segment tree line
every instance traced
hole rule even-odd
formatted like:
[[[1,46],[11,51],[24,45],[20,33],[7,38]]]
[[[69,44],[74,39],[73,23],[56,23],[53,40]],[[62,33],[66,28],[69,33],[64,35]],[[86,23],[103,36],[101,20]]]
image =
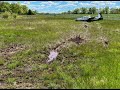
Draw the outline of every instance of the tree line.
[[[37,13],[37,11],[32,11],[34,10],[28,9],[29,8],[25,5],[21,5],[18,1],[18,3],[11,3],[11,4],[7,2],[0,1],[0,13],[6,12],[6,11],[11,13],[15,13],[21,15],[33,15]]]
[[[103,14],[120,14],[120,8],[111,8],[111,9],[107,6],[103,8],[101,8],[98,10],[96,7],[87,8],[83,7],[81,8],[77,8],[73,10],[70,10],[66,12],[62,12],[62,14],[95,14],[99,12],[97,11],[99,11]]]

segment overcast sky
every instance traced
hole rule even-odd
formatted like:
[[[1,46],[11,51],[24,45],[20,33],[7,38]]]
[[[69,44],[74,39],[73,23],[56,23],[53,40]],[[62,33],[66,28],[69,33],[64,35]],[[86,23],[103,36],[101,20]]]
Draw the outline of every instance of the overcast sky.
[[[97,8],[101,8],[107,6],[111,7],[110,8],[114,7],[115,8],[120,8],[120,1],[6,1],[10,3],[15,3],[19,2],[23,5],[27,5],[30,9],[37,10],[39,12],[43,12],[47,13],[45,12],[51,13],[55,13],[62,12],[70,10],[74,10],[75,8],[86,7],[91,7],[95,6]]]

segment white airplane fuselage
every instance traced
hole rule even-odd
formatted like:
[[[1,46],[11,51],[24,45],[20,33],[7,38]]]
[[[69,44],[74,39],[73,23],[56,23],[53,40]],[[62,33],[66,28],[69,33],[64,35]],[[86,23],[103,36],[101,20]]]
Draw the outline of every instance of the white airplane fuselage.
[[[79,18],[76,19],[76,21],[85,21],[89,22],[93,21],[102,20],[103,19],[101,14],[97,14],[99,15],[95,17],[86,16]]]

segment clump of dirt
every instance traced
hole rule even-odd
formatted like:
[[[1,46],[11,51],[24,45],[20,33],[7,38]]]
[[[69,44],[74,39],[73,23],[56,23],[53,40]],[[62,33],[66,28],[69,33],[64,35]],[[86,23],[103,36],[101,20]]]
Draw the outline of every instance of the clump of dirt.
[[[56,59],[58,55],[58,54],[65,44],[68,43],[73,42],[78,45],[81,43],[84,43],[82,42],[86,40],[82,38],[79,36],[81,35],[77,36],[76,36],[72,38],[67,39],[67,40],[55,45],[50,51],[50,53],[48,57],[49,59],[48,58],[47,62],[50,62]]]
[[[74,42],[79,45],[81,43],[85,40],[79,36],[81,35],[77,36],[73,38],[68,39],[68,41],[70,41]]]
[[[18,44],[11,44],[6,48],[4,48],[0,49],[0,56],[4,57],[5,59],[9,59],[11,55],[12,55],[24,49],[26,47],[24,45]]]
[[[64,44],[72,42],[76,43],[78,46],[80,43],[84,43],[82,42],[86,40],[82,38],[81,39],[80,35],[76,36],[75,36],[71,38],[69,38],[66,40],[60,43],[55,45],[51,50],[55,50],[58,49],[58,48],[63,46]]]
[[[81,27],[85,29],[90,28],[91,28],[91,25],[87,22],[83,22],[81,25]]]

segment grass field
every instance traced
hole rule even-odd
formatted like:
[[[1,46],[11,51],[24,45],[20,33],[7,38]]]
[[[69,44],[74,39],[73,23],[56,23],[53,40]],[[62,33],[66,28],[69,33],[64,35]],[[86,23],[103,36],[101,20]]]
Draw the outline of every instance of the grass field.
[[[94,89],[98,88],[102,89],[104,88],[108,89],[113,88],[120,88],[120,19],[120,15],[118,14],[110,15],[103,15],[104,20],[87,23],[88,22],[77,22],[73,19],[84,15],[46,15],[20,16],[16,19],[0,19],[0,88],[30,88],[59,89],[57,88],[64,89]],[[73,36],[79,35],[79,33],[82,38],[86,38],[88,40],[84,43],[79,44],[81,45],[77,45],[74,43],[69,43],[61,49],[58,56],[56,60],[49,64],[45,63],[49,54],[50,48],[54,47],[57,44]],[[109,40],[107,47],[100,38]],[[88,26],[87,28],[84,28],[84,24]]]

